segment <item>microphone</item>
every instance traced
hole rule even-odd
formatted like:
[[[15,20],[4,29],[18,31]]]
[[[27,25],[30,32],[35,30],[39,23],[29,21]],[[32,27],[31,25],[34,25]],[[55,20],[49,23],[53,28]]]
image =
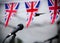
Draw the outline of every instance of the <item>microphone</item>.
[[[12,32],[9,34],[8,34],[6,38],[11,37],[9,36],[13,35],[20,30],[22,30],[24,28],[23,24],[18,24],[17,28]]]

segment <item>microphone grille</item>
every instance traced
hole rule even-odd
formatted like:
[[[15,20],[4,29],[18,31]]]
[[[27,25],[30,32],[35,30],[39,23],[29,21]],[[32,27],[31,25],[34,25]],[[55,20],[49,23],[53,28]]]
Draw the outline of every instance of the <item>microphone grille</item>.
[[[24,28],[23,24],[18,24],[18,25],[19,28],[17,29],[22,30]]]

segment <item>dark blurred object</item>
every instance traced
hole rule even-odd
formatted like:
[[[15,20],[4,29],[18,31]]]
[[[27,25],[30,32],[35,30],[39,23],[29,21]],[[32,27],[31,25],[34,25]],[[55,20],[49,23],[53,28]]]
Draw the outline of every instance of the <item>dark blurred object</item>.
[[[44,41],[45,42],[49,41],[49,43],[53,43],[54,38],[55,39],[58,39],[58,35],[55,36],[49,39]]]
[[[14,37],[11,38],[9,42],[10,43],[23,43],[23,41],[21,39],[17,38],[16,39],[14,34]]]
[[[57,25],[60,25],[60,19],[57,23]]]
[[[23,41],[21,39],[17,38],[17,43],[23,43]]]
[[[46,13],[35,13],[35,17],[45,14]]]
[[[58,43],[60,43],[60,21],[59,19],[57,23],[58,31]]]

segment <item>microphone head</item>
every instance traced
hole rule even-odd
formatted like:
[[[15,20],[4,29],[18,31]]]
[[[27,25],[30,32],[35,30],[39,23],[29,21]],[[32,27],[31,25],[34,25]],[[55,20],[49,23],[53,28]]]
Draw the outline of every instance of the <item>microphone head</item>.
[[[24,28],[23,24],[18,24],[18,25],[19,28],[17,29],[22,30]]]

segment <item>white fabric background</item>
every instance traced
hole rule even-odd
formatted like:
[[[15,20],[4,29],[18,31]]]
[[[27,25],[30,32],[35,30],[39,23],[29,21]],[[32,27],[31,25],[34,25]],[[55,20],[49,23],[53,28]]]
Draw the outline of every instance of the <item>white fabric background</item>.
[[[27,1],[25,2],[29,1],[33,1],[31,0],[23,0],[25,1],[19,0],[12,0],[14,1],[8,0],[0,0],[0,3],[2,2],[2,4],[0,4],[0,16],[0,21],[4,22],[4,16],[5,12],[4,3],[15,2],[19,2],[20,4],[18,11],[16,15],[17,16],[11,17],[13,18],[9,21],[9,25],[13,26],[14,27],[15,27],[19,24],[21,23],[24,24],[25,28],[21,31],[17,32],[17,37],[18,37],[24,41],[24,43],[32,43],[36,41],[40,41],[39,42],[41,41],[42,42],[50,38],[55,36],[56,34],[57,36],[57,27],[56,23],[52,24],[50,24],[51,22],[50,15],[48,7],[47,0],[41,0],[41,1],[38,13],[45,13],[45,14],[34,18],[34,19],[29,27],[27,29],[25,25],[26,25],[26,20],[27,16],[26,18],[27,14],[24,2]],[[13,28],[9,27],[5,28],[4,26],[1,26],[2,28],[1,27],[4,38],[8,33],[12,32]],[[38,0],[33,0],[36,1]]]

